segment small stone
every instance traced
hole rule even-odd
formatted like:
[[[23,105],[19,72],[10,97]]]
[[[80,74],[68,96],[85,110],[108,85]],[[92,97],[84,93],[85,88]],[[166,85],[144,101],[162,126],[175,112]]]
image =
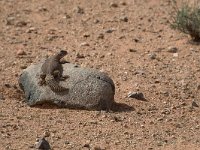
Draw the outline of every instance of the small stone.
[[[78,53],[76,54],[76,58],[84,58],[86,57],[82,54]]]
[[[138,38],[135,38],[133,39],[137,44],[140,40]]]
[[[35,144],[35,148],[37,149],[46,150],[50,150],[51,149],[49,144],[47,140],[44,139],[46,138],[40,138]]]
[[[126,2],[120,2],[120,4],[125,6],[126,4],[127,6]]]
[[[125,17],[121,17],[120,20],[121,21],[128,22],[128,17],[124,16]]]
[[[45,131],[44,133],[44,137],[49,137],[50,136],[50,132],[49,131]]]
[[[44,12],[49,10],[44,6],[40,7],[39,6],[38,11]]]
[[[5,100],[4,96],[2,96],[4,95],[0,93],[0,100]]]
[[[3,84],[6,86],[4,87],[11,88],[11,85],[8,83]]]
[[[90,140],[89,140],[85,142],[83,146],[83,147],[90,148]]]
[[[156,59],[156,54],[155,53],[152,53],[148,54],[149,58],[153,60],[154,59]]]
[[[86,33],[82,35],[84,36],[82,37],[88,38],[86,37],[90,37],[90,34]]]
[[[108,33],[111,33],[115,30],[113,29],[109,29],[104,32]]]
[[[192,101],[192,107],[199,107],[199,105],[194,101]]]
[[[28,67],[25,65],[20,66],[21,69],[26,69]]]
[[[140,100],[145,100],[144,96],[142,92],[129,92],[128,95],[129,98],[134,98]]]
[[[129,52],[137,52],[137,50],[133,49],[132,50],[130,47]]]
[[[75,11],[80,14],[84,14],[84,9],[78,6],[75,8]]]
[[[177,53],[178,49],[175,47],[170,47],[172,46],[168,47],[168,50],[167,51],[171,53]]]
[[[97,38],[100,39],[104,39],[104,34],[102,33],[100,33]]]
[[[84,42],[79,45],[81,46],[89,46],[89,43],[85,42]]]
[[[70,19],[72,17],[70,15],[66,14],[61,18],[66,19]]]
[[[6,20],[6,25],[14,25],[15,17],[8,17]]]
[[[173,53],[173,57],[178,57],[178,53]]]
[[[16,24],[17,27],[23,27],[27,25],[27,22],[23,21],[18,21]]]
[[[96,24],[100,22],[100,20],[96,19],[94,21],[95,25]]]
[[[37,31],[35,27],[32,27],[30,28],[25,32],[30,33],[34,33],[32,32],[37,33]]]
[[[17,53],[17,55],[26,55],[26,52],[22,50],[18,50]]]
[[[111,2],[110,7],[114,7],[114,8],[118,7],[118,4],[114,3],[112,3]]]

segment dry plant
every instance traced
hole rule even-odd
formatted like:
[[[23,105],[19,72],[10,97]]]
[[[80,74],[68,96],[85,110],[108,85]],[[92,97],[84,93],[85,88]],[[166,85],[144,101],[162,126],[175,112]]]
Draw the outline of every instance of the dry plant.
[[[178,8],[177,1],[175,0],[171,0],[173,1],[172,6],[173,4],[173,11],[172,18],[173,20],[171,24],[172,28],[176,29],[182,32],[190,35],[192,39],[192,40],[200,42],[200,9],[199,4],[200,2],[196,1],[195,1],[193,5],[191,5],[190,6],[189,1],[185,2],[182,2],[182,4],[180,8]]]

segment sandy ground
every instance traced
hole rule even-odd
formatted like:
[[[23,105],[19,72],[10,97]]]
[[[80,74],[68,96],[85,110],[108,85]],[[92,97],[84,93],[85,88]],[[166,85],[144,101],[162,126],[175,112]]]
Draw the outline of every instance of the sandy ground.
[[[33,149],[37,138],[45,135],[53,150],[83,150],[91,149],[96,150],[145,150],[164,149],[168,150],[175,149],[200,149],[200,107],[194,107],[194,103],[200,106],[199,94],[200,84],[200,50],[199,46],[190,43],[190,37],[177,31],[172,30],[169,25],[171,8],[169,1],[160,0],[65,0],[0,0],[0,140],[0,150],[28,150]],[[63,48],[69,52],[65,59],[80,66],[95,68],[105,72],[114,80],[116,87],[115,101],[122,105],[118,111],[109,113],[96,111],[61,109],[54,106],[43,106],[31,108],[26,104],[24,97],[18,86],[18,78],[24,68],[46,56],[56,52]],[[142,91],[147,101],[141,101],[131,98],[127,98],[129,92]]]

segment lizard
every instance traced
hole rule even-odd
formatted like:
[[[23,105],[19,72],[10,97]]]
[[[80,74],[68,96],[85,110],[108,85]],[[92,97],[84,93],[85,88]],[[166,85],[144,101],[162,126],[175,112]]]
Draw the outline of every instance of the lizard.
[[[67,63],[60,60],[66,55],[67,55],[67,51],[61,50],[57,53],[55,55],[51,56],[45,60],[41,67],[41,71],[39,85],[45,85],[49,86],[52,91],[55,92],[60,92],[67,91],[68,89],[59,85],[59,81],[64,80],[70,76],[63,76],[63,68],[62,64]]]

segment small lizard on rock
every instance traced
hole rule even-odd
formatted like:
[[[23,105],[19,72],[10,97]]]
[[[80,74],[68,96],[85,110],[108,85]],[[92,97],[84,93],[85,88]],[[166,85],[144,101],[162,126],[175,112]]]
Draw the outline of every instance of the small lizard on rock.
[[[67,56],[67,51],[61,50],[61,51],[54,55],[46,59],[44,63],[41,68],[42,73],[40,74],[40,78],[39,85],[48,85],[53,92],[60,92],[67,91],[68,89],[59,85],[59,81],[64,80],[70,76],[63,76],[63,68],[62,64],[66,62],[61,62],[61,60],[66,54]]]

